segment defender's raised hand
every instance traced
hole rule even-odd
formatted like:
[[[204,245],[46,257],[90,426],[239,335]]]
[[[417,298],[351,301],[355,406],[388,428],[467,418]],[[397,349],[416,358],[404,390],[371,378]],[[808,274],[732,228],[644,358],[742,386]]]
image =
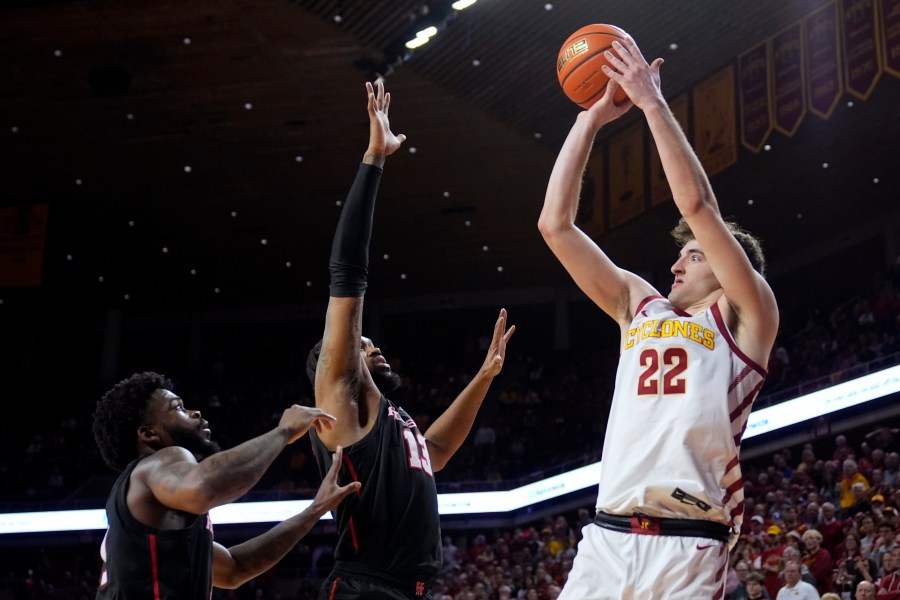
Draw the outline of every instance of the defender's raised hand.
[[[391,130],[388,116],[391,98],[390,93],[385,93],[383,82],[378,81],[375,87],[367,81],[365,85],[368,96],[368,111],[370,122],[370,136],[369,145],[362,162],[382,167],[386,156],[393,154],[402,144],[406,138],[404,134],[395,135]]]
[[[499,374],[502,369],[505,359],[506,347],[507,343],[517,328],[514,324],[507,331],[506,327],[507,313],[506,309],[501,309],[497,320],[494,327],[493,337],[482,369],[492,376]]]

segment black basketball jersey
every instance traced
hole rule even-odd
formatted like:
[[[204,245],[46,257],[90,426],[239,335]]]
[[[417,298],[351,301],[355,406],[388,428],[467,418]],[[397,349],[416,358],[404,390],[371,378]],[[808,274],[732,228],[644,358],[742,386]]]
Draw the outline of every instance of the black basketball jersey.
[[[115,482],[106,503],[108,526],[101,548],[103,562],[97,600],[146,600],[209,600],[212,593],[212,525],[208,514],[195,515],[187,528],[175,530],[159,530],[140,523],[130,512],[125,501],[131,473],[138,464],[139,459],[129,464]]]
[[[362,483],[360,491],[346,499],[335,509],[334,516],[339,538],[335,554],[336,562],[362,567],[366,571],[405,581],[425,581],[442,567],[442,546],[436,487],[425,440],[413,420],[405,411],[382,396],[375,425],[364,438],[344,449],[339,481],[342,486],[356,480]],[[332,456],[311,428],[310,435],[320,472],[323,476],[331,466]]]

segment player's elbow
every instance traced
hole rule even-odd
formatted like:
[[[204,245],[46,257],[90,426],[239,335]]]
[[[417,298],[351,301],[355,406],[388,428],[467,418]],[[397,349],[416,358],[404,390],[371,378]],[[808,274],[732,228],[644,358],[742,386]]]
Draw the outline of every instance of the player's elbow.
[[[538,222],[538,229],[545,241],[549,244],[566,230],[573,225],[569,220],[562,218],[558,215],[553,215],[546,212],[541,213]]]

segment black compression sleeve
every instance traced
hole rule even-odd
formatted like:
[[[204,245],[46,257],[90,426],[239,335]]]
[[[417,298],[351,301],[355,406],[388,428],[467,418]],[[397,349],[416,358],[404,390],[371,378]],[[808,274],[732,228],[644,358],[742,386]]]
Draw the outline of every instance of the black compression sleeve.
[[[382,172],[381,168],[363,163],[360,168],[346,199],[336,230],[333,242],[330,260],[330,296],[335,297],[360,297],[364,295],[367,284],[367,273],[369,258],[369,245],[372,231],[374,208],[378,187]]]

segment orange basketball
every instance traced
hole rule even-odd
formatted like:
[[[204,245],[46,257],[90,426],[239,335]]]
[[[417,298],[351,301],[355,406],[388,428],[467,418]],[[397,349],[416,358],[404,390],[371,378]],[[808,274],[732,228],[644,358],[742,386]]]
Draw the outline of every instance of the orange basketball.
[[[630,37],[626,32],[615,26],[607,24],[590,24],[576,31],[564,42],[559,52],[556,65],[558,79],[566,96],[582,108],[587,109],[603,96],[609,79],[600,67],[609,64],[603,52],[612,49],[612,43],[615,39],[621,42]],[[616,90],[613,100],[615,104],[620,104],[628,97],[621,87]]]

